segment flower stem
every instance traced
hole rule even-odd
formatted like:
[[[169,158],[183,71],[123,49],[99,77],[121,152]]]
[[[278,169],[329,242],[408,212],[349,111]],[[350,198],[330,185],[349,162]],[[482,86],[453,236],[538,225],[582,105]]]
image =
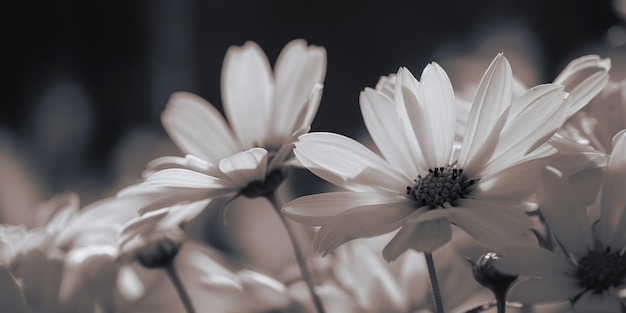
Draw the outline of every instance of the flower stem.
[[[428,269],[430,281],[431,281],[431,285],[435,307],[435,313],[444,313],[444,310],[440,291],[434,264],[432,253],[424,253]]]
[[[496,301],[497,309],[497,313],[505,313],[506,307],[506,292],[494,292],[494,294]]]
[[[190,298],[182,282],[177,274],[172,262],[171,261],[168,265],[164,266],[164,268],[173,284],[187,313],[196,313],[192,303]]]
[[[318,313],[325,313],[321,300],[315,292],[313,283],[311,275],[307,268],[306,261],[296,241],[295,234],[291,226],[286,218],[282,212],[282,207],[274,193],[270,193],[270,194],[266,196],[269,202],[272,204],[281,220],[287,232],[292,245],[296,260],[300,269],[302,277],[308,288],[312,299],[316,309]]]

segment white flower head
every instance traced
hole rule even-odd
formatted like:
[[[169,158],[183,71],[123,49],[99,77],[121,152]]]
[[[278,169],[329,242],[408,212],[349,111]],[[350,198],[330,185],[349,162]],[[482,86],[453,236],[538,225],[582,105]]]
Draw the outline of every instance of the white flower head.
[[[313,133],[300,136],[294,152],[300,162],[318,176],[349,191],[310,195],[295,200],[286,205],[285,211],[292,218],[305,224],[322,226],[315,238],[315,249],[325,253],[352,239],[378,235],[400,229],[382,252],[387,260],[393,260],[408,249],[431,252],[449,241],[452,235],[451,224],[455,225],[494,250],[507,245],[533,242],[529,234],[530,220],[519,207],[534,190],[534,180],[545,163],[544,157],[536,157],[531,153],[549,138],[564,122],[568,108],[565,101],[567,94],[560,85],[548,84],[533,87],[513,100],[512,93],[512,75],[510,65],[503,55],[499,54],[486,71],[476,93],[460,149],[455,148],[456,106],[454,92],[447,74],[437,63],[431,63],[425,68],[419,81],[404,67],[398,71],[392,97],[387,87],[380,90],[366,88],[360,95],[361,111],[370,135],[381,152],[381,157],[354,140],[333,133]]]
[[[214,106],[200,97],[186,92],[180,92],[173,94],[162,116],[163,125],[172,139],[187,156],[183,158],[177,157],[165,157],[153,161],[144,184],[132,186],[121,192],[120,196],[144,196],[144,207],[140,212],[167,207],[173,204],[240,195],[251,197],[265,196],[273,192],[284,179],[287,168],[292,165],[293,157],[291,150],[298,136],[308,132],[319,105],[326,68],[326,51],[323,47],[310,46],[303,40],[294,40],[286,45],[280,54],[272,73],[268,59],[256,43],[246,42],[242,47],[231,47],[226,54],[222,72],[222,98],[227,121]]]

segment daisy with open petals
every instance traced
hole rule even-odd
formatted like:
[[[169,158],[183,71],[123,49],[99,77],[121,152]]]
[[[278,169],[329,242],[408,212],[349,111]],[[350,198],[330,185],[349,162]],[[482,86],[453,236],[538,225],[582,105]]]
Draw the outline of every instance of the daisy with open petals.
[[[251,197],[265,196],[275,190],[284,179],[286,169],[293,158],[291,153],[292,145],[297,136],[307,132],[318,108],[326,69],[326,53],[324,47],[308,46],[304,40],[294,40],[285,46],[279,57],[272,73],[268,59],[257,44],[250,42],[241,47],[231,47],[226,54],[222,72],[222,101],[230,126],[216,108],[201,97],[180,91],[172,96],[162,117],[164,127],[172,139],[187,157],[162,157],[149,164],[148,174],[144,183],[128,187],[120,193],[120,197],[129,196],[145,197],[143,212],[170,206],[177,203],[240,195]]]
[[[438,64],[432,63],[425,68],[419,81],[404,67],[398,71],[392,94],[387,83],[379,90],[367,88],[361,93],[360,102],[364,121],[372,138],[381,152],[382,157],[352,139],[334,133],[311,133],[300,137],[293,152],[300,162],[318,176],[349,191],[311,195],[296,199],[286,205],[285,212],[292,218],[305,224],[322,226],[316,235],[314,245],[318,251],[325,253],[352,239],[373,236],[400,229],[383,250],[384,259],[393,260],[409,248],[429,253],[448,242],[452,235],[452,224],[459,227],[479,241],[493,249],[512,244],[527,243],[533,239],[529,232],[531,221],[519,207],[532,192],[536,176],[544,166],[545,159],[532,157],[534,149],[545,142],[564,121],[568,108],[566,101],[567,94],[560,85],[550,84],[535,86],[513,100],[511,88],[512,76],[510,65],[503,55],[499,54],[488,68],[478,88],[460,149],[454,145],[456,122],[456,106],[454,93],[448,76]]]
[[[626,198],[622,189],[626,181],[626,131],[621,131],[614,139],[613,151],[609,159],[598,200],[594,205],[600,212],[599,220],[590,218],[585,207],[575,201],[571,186],[558,171],[551,169],[544,171],[538,185],[538,195],[542,214],[562,249],[555,251],[551,251],[537,247],[515,247],[508,250],[497,266],[500,271],[529,277],[515,285],[511,291],[509,299],[522,302],[538,302],[568,300],[572,303],[574,312],[623,312],[626,304],[626,257],[624,253],[626,246]]]

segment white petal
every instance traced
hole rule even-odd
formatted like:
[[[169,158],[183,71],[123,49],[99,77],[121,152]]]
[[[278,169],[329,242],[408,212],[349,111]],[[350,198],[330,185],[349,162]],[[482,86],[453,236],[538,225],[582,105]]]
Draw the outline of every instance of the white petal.
[[[519,163],[494,173],[490,173],[490,168],[475,186],[475,190],[470,193],[476,198],[487,199],[509,200],[511,202],[520,202],[536,191],[536,180],[539,174],[549,162],[554,161],[554,159],[544,157]]]
[[[495,171],[511,165],[518,161],[525,155],[544,143],[564,122],[567,108],[564,102],[567,94],[563,92],[563,87],[555,85],[541,85],[531,89],[512,102],[510,109],[507,122],[502,130],[499,141],[491,158],[486,166]]]
[[[393,100],[381,93],[370,88],[366,88],[360,95],[360,106],[364,121],[370,135],[383,155],[394,167],[407,173],[419,173],[424,172],[428,169],[418,167],[419,160],[422,159],[418,146],[410,129],[405,129],[402,121],[395,109]]]
[[[414,211],[413,203],[406,201],[398,203],[387,203],[354,208],[340,213],[321,227],[316,234],[314,240],[314,248],[325,255],[327,253],[340,245],[353,239],[376,236],[390,232],[398,228],[404,223],[404,219]]]
[[[295,125],[296,120],[300,115],[302,110],[309,111],[305,106],[312,105],[316,107],[318,103],[310,103],[308,100],[316,85],[323,83],[326,71],[326,51],[323,47],[313,46],[307,46],[306,40],[293,40],[284,47],[276,62],[275,71],[276,85],[275,102],[271,118],[270,129],[271,136],[276,136],[283,139],[291,134],[303,125]]]
[[[522,275],[534,277],[550,277],[562,275],[567,272],[575,269],[574,265],[570,263],[563,254],[553,252],[539,247],[523,246],[518,247],[509,247],[501,253],[505,256],[494,263],[494,267],[501,272],[514,275]]]
[[[455,133],[456,121],[456,105],[451,84],[447,75],[440,66],[433,62],[425,68],[422,74],[422,82],[418,83],[408,70],[402,68],[398,73],[397,78],[395,99],[404,105],[424,158],[424,167],[433,168],[447,165],[450,160]]]
[[[313,173],[334,184],[355,191],[365,191],[382,190],[394,193],[405,194],[406,186],[412,183],[410,179],[397,171],[388,163],[363,145],[347,137],[331,133],[311,133],[300,136],[300,141],[295,144],[294,152],[299,161]]]
[[[553,168],[548,168],[542,172],[539,178],[537,188],[537,194],[540,210],[545,221],[548,227],[565,249],[580,258],[585,255],[594,248],[591,226],[587,216],[586,208],[578,204],[575,200],[572,188],[568,181],[562,178],[561,174]]]
[[[180,188],[189,188],[212,189],[228,187],[228,182],[222,179],[185,169],[166,169],[161,171],[156,172],[148,177],[145,182],[146,185],[157,186]]]
[[[600,204],[601,215],[599,225],[602,242],[613,248],[622,249],[626,244],[626,240],[624,233],[626,230],[626,193],[623,188],[626,183],[626,129],[615,136],[613,150],[609,158],[602,185]]]
[[[378,81],[375,87],[375,89],[385,95],[389,98],[392,99],[394,98],[394,94],[396,78],[395,73],[387,76],[381,76]]]
[[[272,103],[274,95],[274,83],[269,62],[263,51],[256,43],[248,41],[242,47],[232,46],[227,52],[224,60],[221,77],[223,106],[227,117],[237,134],[244,148],[249,148],[259,145],[264,145],[267,136],[272,110]]]
[[[190,93],[182,92],[177,92],[172,95],[165,110],[162,114],[162,123],[171,138],[184,153],[195,155],[215,165],[222,158],[233,154],[241,150],[239,142],[233,135],[221,114],[208,102],[200,97]]]
[[[582,288],[577,285],[577,281],[572,278],[562,275],[560,276],[553,276],[541,279],[530,279],[517,283],[512,287],[508,297],[511,301],[516,301],[524,303],[553,302],[556,301],[564,301],[572,298],[582,291]]]
[[[322,95],[323,90],[323,86],[321,83],[314,86],[309,98],[308,103],[304,109],[300,113],[300,117],[297,119],[292,128],[293,132],[303,128],[310,128],[311,125],[315,117],[319,107]]]
[[[390,262],[396,259],[408,249],[413,249],[419,252],[424,252],[428,253],[433,251],[447,243],[452,237],[452,231],[450,223],[445,219],[435,219],[435,220],[423,222],[415,224],[405,224],[392,239],[383,249],[383,255],[386,261]]]
[[[512,246],[533,245],[537,243],[536,239],[530,231],[532,224],[531,220],[523,211],[516,208],[503,207],[489,201],[483,201],[471,199],[464,199],[459,201],[458,206],[442,209],[449,211],[446,219],[451,223],[456,225],[472,237],[492,250],[499,251],[508,246]]]
[[[219,165],[220,170],[230,178],[235,186],[245,187],[250,182],[258,180],[263,181],[266,173],[268,154],[266,150],[262,148],[253,148],[249,150],[240,152],[231,157],[221,160]]]
[[[316,226],[321,225],[331,218],[345,211],[356,207],[390,203],[410,201],[395,194],[388,194],[377,192],[332,192],[305,196],[296,199],[284,205],[283,212],[292,219],[304,224]]]
[[[569,108],[567,116],[571,116],[587,104],[593,98],[602,91],[609,79],[609,71],[611,66],[611,62],[609,58],[602,59],[596,55],[588,55],[577,58],[571,61],[557,77],[554,81],[554,83],[563,85],[566,91],[570,93],[568,100]]]
[[[512,73],[510,65],[501,52],[493,61],[485,73],[481,81],[472,106],[463,140],[462,149],[459,158],[459,164],[464,164],[480,151],[488,136],[491,132],[499,118],[511,102],[512,92]]]

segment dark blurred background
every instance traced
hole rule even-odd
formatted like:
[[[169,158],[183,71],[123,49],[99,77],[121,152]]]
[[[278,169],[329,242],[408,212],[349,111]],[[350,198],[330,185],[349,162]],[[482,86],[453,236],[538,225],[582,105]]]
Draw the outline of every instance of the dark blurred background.
[[[477,83],[483,71],[497,52],[503,51],[513,65],[513,70],[527,85],[551,81],[570,59],[588,52],[613,58],[614,79],[624,79],[624,45],[626,41],[620,1],[492,0],[464,1],[333,1],[329,0],[297,1],[280,0],[232,1],[161,0],[120,2],[59,0],[47,2],[12,1],[3,4],[0,10],[2,71],[0,122],[0,206],[29,205],[63,191],[77,191],[86,203],[111,194],[136,179],[148,159],[176,152],[160,125],[160,114],[172,92],[182,90],[197,93],[221,109],[220,78],[222,59],[228,47],[252,40],[260,45],[273,63],[284,45],[292,39],[303,38],[312,44],[324,46],[328,54],[328,67],[321,107],[312,128],[316,131],[332,131],[355,137],[361,136],[364,129],[359,111],[358,94],[365,86],[374,86],[379,76],[397,71],[399,66],[407,66],[417,77],[427,62],[437,61],[448,71],[457,90],[470,78]],[[7,197],[20,198],[8,202]]]

